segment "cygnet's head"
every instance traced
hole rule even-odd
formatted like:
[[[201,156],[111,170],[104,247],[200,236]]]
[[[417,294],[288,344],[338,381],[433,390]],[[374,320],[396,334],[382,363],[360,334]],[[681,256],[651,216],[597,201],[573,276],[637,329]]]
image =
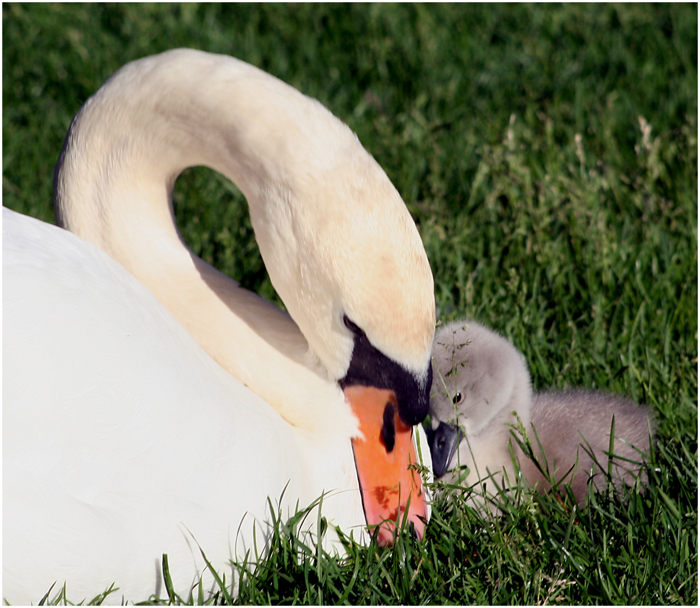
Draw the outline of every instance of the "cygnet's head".
[[[500,434],[506,423],[516,423],[515,412],[525,426],[529,427],[532,392],[529,373],[524,358],[510,342],[496,333],[473,321],[461,321],[446,325],[437,332],[433,343],[432,356],[434,371],[430,402],[430,410],[432,431],[429,437],[435,477],[441,477],[449,469],[461,440],[477,436],[488,428]]]

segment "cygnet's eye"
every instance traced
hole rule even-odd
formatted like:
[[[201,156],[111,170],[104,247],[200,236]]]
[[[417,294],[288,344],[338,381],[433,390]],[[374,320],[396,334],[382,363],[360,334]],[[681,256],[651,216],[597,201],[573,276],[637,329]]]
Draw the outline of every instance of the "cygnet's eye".
[[[456,405],[462,402],[463,398],[463,396],[460,392],[456,392],[452,399],[454,405],[455,404]]]

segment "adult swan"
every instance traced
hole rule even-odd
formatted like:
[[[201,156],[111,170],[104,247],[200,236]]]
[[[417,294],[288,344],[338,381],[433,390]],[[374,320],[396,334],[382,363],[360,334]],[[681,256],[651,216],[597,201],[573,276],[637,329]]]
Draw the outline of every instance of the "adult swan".
[[[175,50],[125,65],[85,104],[72,123],[55,174],[55,207],[58,224],[74,234],[4,210],[3,598],[14,603],[38,601],[55,581],[72,600],[92,597],[114,582],[124,598],[138,601],[160,592],[157,563],[167,553],[176,590],[185,594],[202,568],[199,546],[218,570],[250,549],[266,518],[268,497],[285,509],[308,505],[324,493],[323,515],[356,537],[377,524],[380,542],[390,542],[394,525],[380,522],[407,516],[421,536],[427,509],[419,476],[410,465],[416,461],[411,428],[427,414],[434,312],[432,276],[419,235],[396,189],[353,133],[319,104],[262,71],[233,58],[189,50]],[[171,197],[174,181],[184,167],[207,165],[230,177],[246,195],[263,260],[289,315],[244,290],[188,251],[176,229]]]

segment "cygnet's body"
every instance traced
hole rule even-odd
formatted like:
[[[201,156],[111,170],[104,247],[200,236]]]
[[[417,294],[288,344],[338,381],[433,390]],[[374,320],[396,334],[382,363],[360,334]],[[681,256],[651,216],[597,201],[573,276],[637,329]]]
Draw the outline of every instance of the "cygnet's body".
[[[651,411],[623,397],[586,389],[532,393],[529,371],[523,357],[510,342],[478,323],[461,321],[444,326],[436,335],[433,347],[434,376],[431,394],[430,411],[433,428],[430,441],[435,477],[453,484],[471,487],[481,480],[489,494],[514,483],[514,466],[511,452],[518,457],[522,474],[527,483],[544,492],[550,489],[551,483],[511,438],[512,425],[517,425],[519,419],[528,431],[535,455],[552,480],[569,483],[578,504],[585,502],[589,477],[599,490],[608,482],[598,466],[607,472],[611,425],[614,417],[614,454],[612,476],[616,483],[633,483],[641,454],[649,451]]]

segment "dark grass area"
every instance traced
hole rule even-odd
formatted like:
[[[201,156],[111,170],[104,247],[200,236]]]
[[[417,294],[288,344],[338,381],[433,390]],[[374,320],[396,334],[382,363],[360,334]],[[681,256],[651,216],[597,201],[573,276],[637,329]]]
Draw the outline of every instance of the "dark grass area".
[[[299,552],[298,537],[287,532],[275,540],[271,556],[240,588],[239,603],[697,603],[697,6],[693,4],[457,5],[144,5],[4,4],[3,9],[3,205],[52,222],[51,175],[72,115],[112,72],[131,60],[181,45],[230,54],[257,65],[321,101],[353,128],[399,189],[419,227],[433,269],[440,317],[446,320],[471,315],[510,338],[526,357],[536,390],[552,386],[587,386],[629,395],[653,408],[658,418],[658,445],[651,459],[648,491],[624,497],[600,495],[583,511],[554,499],[528,496],[499,518],[485,518],[468,506],[464,495],[437,502],[424,544],[403,537],[393,550],[350,546],[347,560],[322,559],[312,546]],[[208,169],[188,169],[176,186],[175,203],[180,229],[194,251],[249,288],[275,299],[256,246],[244,200],[235,187]]]

